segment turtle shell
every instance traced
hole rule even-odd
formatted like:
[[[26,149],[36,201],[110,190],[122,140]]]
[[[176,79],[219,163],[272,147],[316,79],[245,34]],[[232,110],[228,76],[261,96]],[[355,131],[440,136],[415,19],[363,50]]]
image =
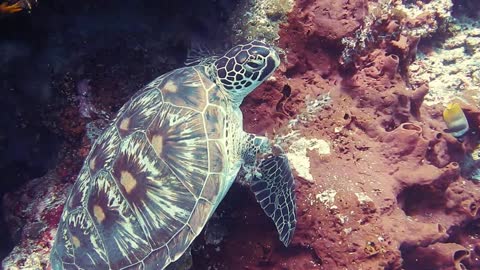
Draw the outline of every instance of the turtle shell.
[[[180,257],[202,229],[229,187],[227,176],[231,173],[225,158],[225,133],[227,100],[219,89],[205,74],[202,67],[188,67],[173,71],[156,79],[133,96],[122,108],[113,122],[98,139],[92,148],[66,202],[51,254],[52,269],[162,269]]]

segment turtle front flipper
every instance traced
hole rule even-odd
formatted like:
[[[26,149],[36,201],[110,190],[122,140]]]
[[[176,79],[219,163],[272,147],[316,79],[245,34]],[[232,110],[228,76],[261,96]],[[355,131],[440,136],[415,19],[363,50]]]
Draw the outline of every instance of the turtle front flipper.
[[[267,138],[258,136],[253,137],[255,138],[250,137],[248,146],[244,156],[244,168],[248,171],[252,165],[252,163],[256,165],[253,173],[247,173],[247,178],[250,174],[250,187],[260,205],[264,211],[274,222],[279,233],[279,237],[285,246],[289,245],[292,239],[296,224],[296,206],[294,188],[294,178],[287,158],[280,149],[279,151],[273,151]],[[257,157],[258,161],[252,162],[252,157]]]
[[[260,163],[258,169],[258,173],[252,178],[251,189],[254,193],[257,200],[266,214],[274,221],[281,240],[285,246],[288,246],[292,239],[296,224],[296,207],[294,189],[294,179],[286,156],[282,154],[278,156],[270,155],[263,159]]]

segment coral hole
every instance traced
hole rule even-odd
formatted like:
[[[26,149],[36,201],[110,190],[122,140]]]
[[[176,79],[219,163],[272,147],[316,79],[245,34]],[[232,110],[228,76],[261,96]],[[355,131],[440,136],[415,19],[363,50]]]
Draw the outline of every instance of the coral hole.
[[[444,197],[442,192],[438,190],[434,189],[430,186],[413,185],[404,189],[399,193],[397,197],[397,201],[400,206],[407,216],[411,216],[429,214],[438,210],[441,211],[442,207],[444,207],[445,203]],[[443,230],[439,227],[439,231]]]
[[[285,84],[282,90],[282,92],[285,98],[286,97],[290,97],[291,93],[292,90],[290,85],[286,84]]]
[[[419,126],[412,123],[404,123],[400,125],[400,129],[401,128],[405,130],[411,130],[419,133],[422,132],[422,128]]]
[[[396,55],[393,54],[388,56],[395,62],[399,62],[399,57]]]
[[[382,126],[386,132],[390,132],[396,129],[397,127],[397,125],[393,119],[389,119],[389,120],[382,121]]]
[[[384,58],[383,69],[384,72],[389,75],[390,78],[394,78],[392,77],[397,73],[399,61],[399,57],[396,55],[392,55],[389,55]]]
[[[476,202],[471,202],[468,207],[469,213],[472,217],[475,217],[477,215],[478,209],[478,204],[477,206]]]
[[[455,262],[459,262],[463,259],[464,259],[469,256],[470,256],[470,252],[467,250],[459,250],[454,253],[453,258]]]

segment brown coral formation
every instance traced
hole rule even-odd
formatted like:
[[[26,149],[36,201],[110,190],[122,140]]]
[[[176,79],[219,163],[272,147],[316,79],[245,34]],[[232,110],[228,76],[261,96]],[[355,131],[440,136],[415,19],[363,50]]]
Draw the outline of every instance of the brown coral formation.
[[[468,268],[461,262],[468,259],[470,255],[470,251],[460,245],[452,243],[436,243],[426,247],[419,247],[405,256],[406,260],[405,267],[411,269],[447,269],[464,270]]]
[[[464,218],[473,218],[477,217],[478,212],[480,205],[480,191],[475,184],[469,181],[457,181],[453,183],[446,189],[445,194],[446,201],[445,205],[447,209],[451,210],[457,214],[464,216]]]
[[[366,14],[367,1],[363,0],[341,1],[336,3],[326,0],[322,0],[318,1],[297,1],[296,18],[304,18],[299,22],[302,22],[304,26],[304,31],[309,35],[321,38],[329,41],[336,42],[340,39],[354,32],[361,25]]]
[[[304,112],[307,96],[318,96],[329,92],[333,105],[318,112],[311,122],[294,126],[304,136],[331,141],[332,153],[327,158],[310,151],[310,172],[313,176],[314,184],[297,177],[298,228],[287,256],[280,259],[285,252],[279,245],[268,244],[268,263],[264,263],[260,254],[248,253],[248,268],[255,269],[261,266],[267,269],[468,269],[479,265],[473,262],[479,242],[465,239],[476,239],[476,235],[468,231],[466,237],[457,233],[478,217],[478,186],[460,175],[460,163],[466,147],[443,131],[445,127],[441,119],[441,108],[421,106],[428,91],[428,84],[410,85],[406,78],[406,68],[415,54],[418,39],[404,35],[358,56],[353,69],[344,72],[340,65],[339,41],[360,27],[355,21],[366,11],[360,1],[340,2],[325,4],[321,1],[298,1],[295,9],[290,15],[289,24],[282,29],[280,45],[287,52],[285,64],[274,81],[257,90],[244,104],[245,119],[267,119],[267,125],[261,125],[263,120],[248,121],[246,129],[257,133],[288,132],[285,124]],[[289,115],[279,113],[274,106],[282,97],[281,89],[288,85],[292,92],[282,106]],[[386,29],[391,32],[398,28],[397,16],[386,22]],[[352,23],[339,28],[342,16],[350,16]],[[261,100],[265,107],[257,107],[255,100]],[[226,264],[227,268],[236,269],[234,264]],[[236,245],[227,238],[227,245]]]

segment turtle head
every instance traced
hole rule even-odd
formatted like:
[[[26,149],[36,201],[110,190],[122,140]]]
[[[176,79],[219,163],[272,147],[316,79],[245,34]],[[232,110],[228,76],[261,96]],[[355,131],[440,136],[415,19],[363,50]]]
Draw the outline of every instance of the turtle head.
[[[240,105],[244,97],[254,90],[257,86],[267,79],[278,67],[280,63],[280,58],[278,54],[273,48],[262,42],[254,40],[246,44],[238,45],[231,49],[213,63],[213,69],[217,78],[217,84],[220,84],[228,93],[234,103]]]

